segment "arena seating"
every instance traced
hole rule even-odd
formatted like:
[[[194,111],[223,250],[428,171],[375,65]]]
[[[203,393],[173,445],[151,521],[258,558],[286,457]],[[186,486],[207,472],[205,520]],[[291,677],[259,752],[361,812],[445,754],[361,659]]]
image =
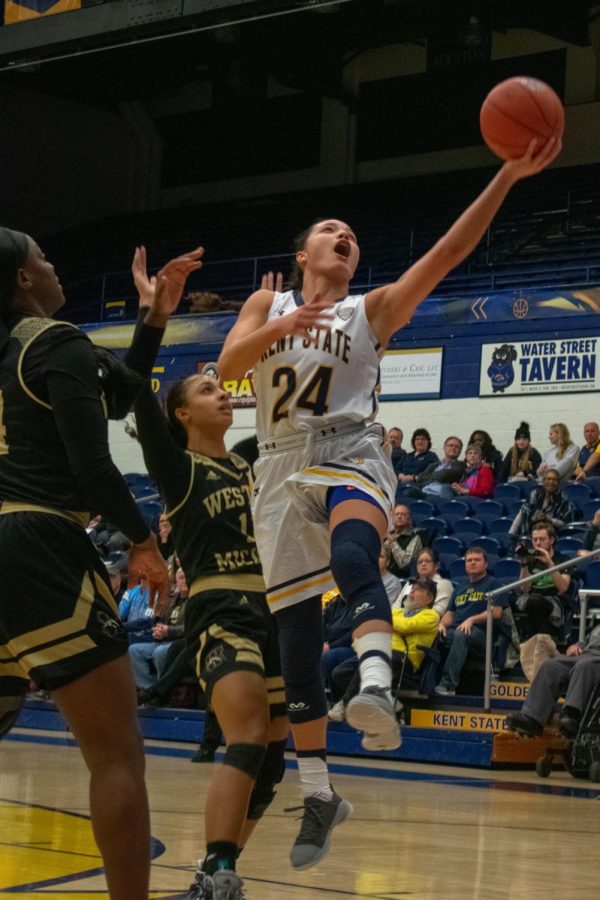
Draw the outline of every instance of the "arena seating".
[[[101,295],[131,300],[126,313],[135,314],[135,298],[130,272],[131,251],[143,239],[148,247],[151,267],[186,248],[192,234],[206,245],[208,252],[199,289],[215,291],[225,297],[242,299],[256,287],[254,257],[262,257],[257,275],[271,267],[289,271],[292,239],[299,223],[309,223],[329,209],[352,224],[359,234],[363,260],[355,278],[357,287],[389,281],[427,250],[489,179],[488,169],[312,190],[286,194],[286,203],[277,195],[191,207],[152,211],[108,219],[47,237],[45,244],[69,291],[73,321],[93,321],[99,317]],[[437,295],[552,284],[557,287],[599,282],[600,278],[600,191],[599,166],[556,167],[524,183],[507,200],[488,235],[472,257],[444,280],[436,290]],[[391,212],[382,215],[391,192],[397,199]],[[93,232],[94,255],[90,257],[88,250]]]

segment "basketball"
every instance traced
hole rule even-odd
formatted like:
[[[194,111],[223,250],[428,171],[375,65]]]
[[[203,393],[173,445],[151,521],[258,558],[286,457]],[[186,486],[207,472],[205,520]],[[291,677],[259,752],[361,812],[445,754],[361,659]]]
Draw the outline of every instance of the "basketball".
[[[482,135],[488,147],[499,157],[504,160],[518,158],[524,155],[532,139],[536,138],[540,141],[536,151],[552,136],[561,137],[564,129],[564,109],[560,99],[552,88],[542,81],[531,77],[520,76],[508,79],[495,86],[486,97],[480,111],[480,126]]]

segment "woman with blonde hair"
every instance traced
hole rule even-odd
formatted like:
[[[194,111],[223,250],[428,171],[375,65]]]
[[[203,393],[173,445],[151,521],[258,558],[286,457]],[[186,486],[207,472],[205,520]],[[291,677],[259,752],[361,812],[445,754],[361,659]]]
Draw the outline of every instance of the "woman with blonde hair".
[[[571,439],[568,427],[563,423],[555,423],[549,426],[549,438],[551,445],[542,455],[542,462],[537,471],[538,481],[542,481],[544,475],[548,469],[553,469],[559,474],[561,488],[565,485],[575,469],[580,449]]]
[[[500,482],[506,482],[516,480],[534,479],[541,462],[541,455],[531,444],[531,437],[528,423],[522,421],[516,431],[513,445],[504,458],[500,474]]]

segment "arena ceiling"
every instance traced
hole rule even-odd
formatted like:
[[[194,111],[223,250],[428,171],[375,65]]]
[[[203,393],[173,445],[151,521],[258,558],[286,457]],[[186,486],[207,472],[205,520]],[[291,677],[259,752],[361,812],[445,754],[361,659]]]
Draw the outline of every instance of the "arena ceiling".
[[[342,83],[343,64],[365,50],[400,43],[423,43],[453,34],[459,36],[474,15],[482,34],[519,28],[543,32],[575,45],[589,44],[589,22],[600,13],[600,4],[579,0],[385,0],[178,0],[154,5],[151,0],[116,0],[44,20],[43,38],[39,21],[4,27],[0,44],[0,81],[96,106],[114,108],[123,102],[146,101],[187,91],[207,80],[231,92],[239,91],[241,99],[271,76],[284,86],[345,98]]]

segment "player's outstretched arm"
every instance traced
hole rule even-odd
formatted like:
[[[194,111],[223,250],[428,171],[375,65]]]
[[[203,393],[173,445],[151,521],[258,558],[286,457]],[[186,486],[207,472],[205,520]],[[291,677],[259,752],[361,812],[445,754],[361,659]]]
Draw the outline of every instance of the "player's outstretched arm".
[[[223,381],[241,378],[251,369],[261,356],[265,352],[280,338],[289,335],[309,336],[309,329],[314,326],[326,329],[330,327],[331,317],[325,311],[330,304],[322,300],[317,293],[309,302],[302,305],[293,312],[269,320],[268,316],[274,295],[273,291],[261,289],[250,296],[242,308],[237,321],[225,340],[218,362],[219,375]]]
[[[525,155],[521,158],[505,162],[490,183],[471,205],[466,209],[441,239],[394,283],[377,288],[367,294],[365,301],[367,316],[374,334],[382,345],[386,344],[395,332],[408,322],[423,299],[429,295],[443,278],[472,252],[490,224],[514,184],[521,179],[536,174],[550,164],[560,151],[562,142],[551,137],[535,156],[536,140],[532,141]]]

